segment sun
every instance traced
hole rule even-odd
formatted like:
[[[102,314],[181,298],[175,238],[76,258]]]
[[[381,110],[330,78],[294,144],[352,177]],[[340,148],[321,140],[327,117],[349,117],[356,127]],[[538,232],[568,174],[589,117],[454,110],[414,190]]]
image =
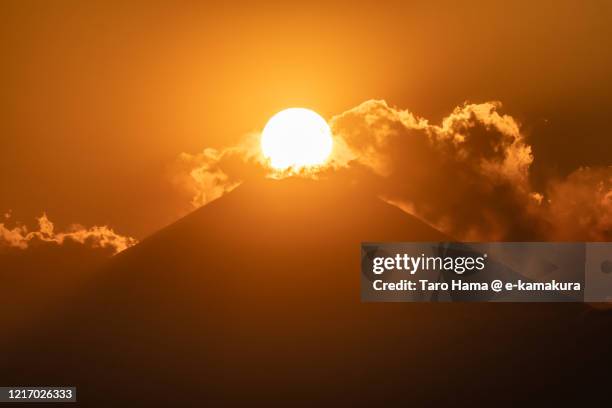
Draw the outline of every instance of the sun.
[[[323,165],[328,158],[332,150],[333,142],[331,131],[326,121],[318,114],[311,110],[303,108],[289,108],[276,113],[267,123],[263,130],[261,138],[261,146],[263,154],[273,168],[280,170],[291,168],[300,168]]]

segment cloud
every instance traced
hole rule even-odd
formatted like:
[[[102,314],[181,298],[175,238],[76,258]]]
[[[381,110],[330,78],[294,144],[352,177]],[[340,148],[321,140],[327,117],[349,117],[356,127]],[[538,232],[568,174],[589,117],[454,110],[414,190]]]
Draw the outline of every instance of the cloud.
[[[566,240],[612,241],[612,166],[600,168],[581,168],[575,171],[563,180],[557,180],[549,183],[547,209],[545,214],[548,218],[552,227],[552,234],[555,239]]]
[[[457,108],[438,125],[434,125],[408,111],[394,108],[381,100],[370,100],[331,119],[330,124],[335,135],[343,139],[353,159],[347,166],[361,165],[372,170],[376,177],[370,179],[368,187],[387,200],[417,215],[455,238],[468,240],[483,239],[518,239],[539,234],[538,221],[534,214],[537,200],[529,184],[529,167],[533,160],[531,150],[520,130],[519,124],[511,116],[499,114],[500,102],[466,104]]]
[[[534,159],[532,150],[517,120],[504,112],[501,102],[467,103],[457,107],[437,125],[407,110],[395,108],[382,100],[369,100],[332,118],[329,122],[334,138],[334,148],[327,165],[312,171],[279,173],[267,166],[259,151],[258,134],[250,134],[236,146],[219,150],[207,149],[196,155],[184,153],[179,157],[175,181],[191,193],[193,206],[200,206],[228,192],[249,177],[271,177],[280,178],[288,176],[333,177],[357,184],[387,201],[422,219],[456,239],[465,240],[532,240],[577,239],[609,240],[611,217],[610,168],[578,170],[565,179],[551,181],[543,191],[535,191],[530,182],[530,169]]]
[[[189,193],[191,197],[191,203],[194,208],[204,205],[213,200],[232,190],[251,175],[264,174],[264,161],[259,152],[259,135],[255,133],[247,134],[236,146],[221,149],[207,148],[198,154],[181,153],[171,169],[173,183]]]
[[[28,248],[33,242],[47,243],[61,245],[68,241],[89,246],[93,248],[105,248],[110,249],[116,254],[136,244],[138,241],[131,237],[119,235],[110,228],[106,226],[95,226],[88,228],[75,224],[70,227],[68,231],[62,232],[56,232],[53,224],[44,213],[38,220],[38,230],[30,231],[24,225],[18,225],[12,228],[7,227],[4,223],[0,223],[0,245],[4,245],[15,248],[24,249]],[[5,215],[5,219],[10,217],[10,212]]]
[[[226,151],[220,151],[210,148],[206,148],[202,153],[196,154],[181,153],[177,165],[182,168],[177,172],[174,180],[176,184],[179,184],[192,194],[191,204],[195,207],[203,205],[217,198],[230,191],[241,183],[237,180],[230,180],[230,178],[221,168],[219,164],[223,161],[225,155],[230,153]]]

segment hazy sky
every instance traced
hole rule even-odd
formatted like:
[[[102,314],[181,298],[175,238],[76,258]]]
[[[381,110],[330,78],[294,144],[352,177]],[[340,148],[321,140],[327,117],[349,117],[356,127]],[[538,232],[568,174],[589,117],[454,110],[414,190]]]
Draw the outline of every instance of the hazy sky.
[[[58,223],[107,224],[139,238],[172,221],[190,202],[169,182],[168,167],[181,151],[195,153],[208,146],[217,147],[232,143],[246,132],[260,129],[274,112],[290,106],[309,106],[328,118],[372,98],[385,98],[389,103],[436,121],[465,101],[501,100],[505,111],[520,121],[534,150],[533,176],[536,186],[540,178],[563,175],[582,165],[609,165],[612,147],[608,121],[612,114],[612,80],[612,3],[607,1],[473,2],[359,2],[229,3],[191,5],[186,2],[155,5],[151,2],[75,2],[4,1],[0,6],[0,79],[3,92],[0,146],[0,211],[13,210],[13,218],[28,221],[45,211]]]

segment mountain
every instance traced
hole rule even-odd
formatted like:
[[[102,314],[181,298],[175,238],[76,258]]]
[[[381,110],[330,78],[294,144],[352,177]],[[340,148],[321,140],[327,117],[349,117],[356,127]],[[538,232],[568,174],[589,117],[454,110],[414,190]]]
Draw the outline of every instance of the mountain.
[[[0,379],[3,384],[76,384],[78,399],[87,406],[188,406],[262,403],[351,404],[379,405],[384,402],[447,403],[461,397],[471,398],[513,394],[516,402],[531,401],[543,387],[570,381],[565,373],[587,365],[592,369],[606,365],[597,360],[608,348],[609,319],[602,313],[586,313],[583,304],[454,304],[360,303],[360,242],[365,241],[444,241],[450,238],[412,216],[370,195],[328,180],[285,179],[246,183],[116,256],[66,301],[65,312],[40,324],[39,333],[27,337],[5,361]]]

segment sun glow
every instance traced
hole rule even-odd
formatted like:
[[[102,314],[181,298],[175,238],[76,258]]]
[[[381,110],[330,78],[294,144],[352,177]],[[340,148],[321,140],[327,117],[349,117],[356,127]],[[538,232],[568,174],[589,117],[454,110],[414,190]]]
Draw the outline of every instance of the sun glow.
[[[262,131],[261,146],[263,154],[273,168],[280,170],[291,168],[300,168],[323,165],[332,151],[333,142],[330,128],[324,119],[314,111],[303,108],[289,108],[275,114],[268,122]]]

